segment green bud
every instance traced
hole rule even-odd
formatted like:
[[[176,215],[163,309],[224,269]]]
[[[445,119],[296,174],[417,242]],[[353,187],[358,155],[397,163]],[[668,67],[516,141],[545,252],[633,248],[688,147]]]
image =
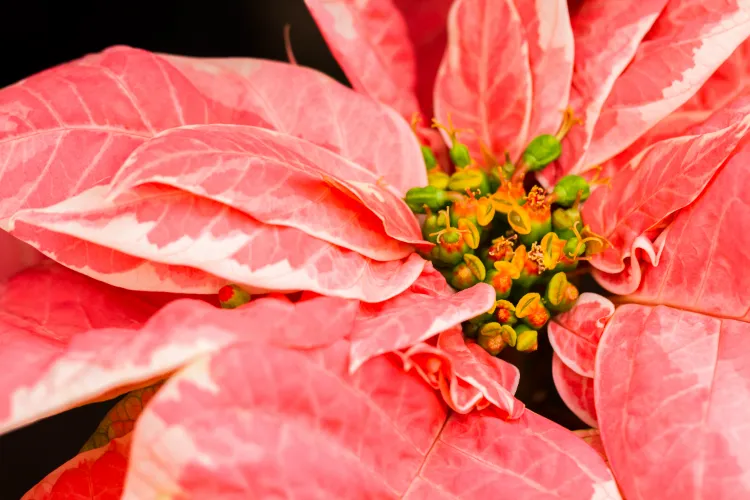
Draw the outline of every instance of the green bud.
[[[505,272],[499,271],[491,267],[487,272],[484,282],[488,284],[494,288],[496,293],[496,299],[499,300],[507,298],[510,294],[513,284],[513,279]]]
[[[503,350],[506,345],[502,338],[502,334],[498,334],[494,336],[486,336],[482,335],[480,330],[480,334],[477,339],[477,343],[491,355],[496,356]]]
[[[454,267],[462,261],[465,254],[473,254],[473,251],[467,243],[460,232],[454,228],[448,228],[443,230],[439,237],[436,245],[431,254],[431,259],[437,266]]]
[[[560,313],[565,312],[571,309],[579,296],[577,288],[568,282],[564,272],[560,272],[555,274],[548,284],[545,294],[545,299],[548,305],[551,310]]]
[[[552,226],[551,217],[549,217],[545,220],[541,221],[535,219],[531,219],[530,230],[529,234],[519,234],[519,241],[528,247],[531,247],[533,243],[538,242],[548,233],[552,230]]]
[[[449,182],[450,176],[444,172],[436,170],[428,172],[428,185],[438,189],[443,190],[447,189]]]
[[[577,257],[583,255],[585,252],[586,245],[584,244],[579,246],[578,243],[579,241],[577,237],[574,236],[568,240],[567,240],[563,248],[563,251],[566,256],[573,256]],[[579,250],[576,253],[576,248]]]
[[[453,269],[450,281],[451,286],[459,290],[463,290],[471,287],[482,281],[485,277],[486,273],[485,268],[481,261],[475,255],[467,254],[463,256],[464,262],[460,263]]]
[[[513,281],[515,286],[516,285],[519,290],[527,290],[539,282],[542,278],[541,273],[531,273],[525,265],[521,272],[519,278]]]
[[[481,197],[490,193],[490,189],[489,180],[485,172],[477,168],[466,168],[457,171],[451,175],[448,187],[450,190],[462,193],[469,189],[476,194],[478,190]]]
[[[503,329],[501,335],[504,342],[512,347],[515,347],[517,342],[517,334],[515,330],[511,326],[507,325],[503,325]]]
[[[221,307],[225,309],[234,309],[251,301],[251,294],[238,286],[233,284],[231,285],[227,285],[221,288],[218,293],[218,297]]]
[[[497,300],[492,316],[494,320],[503,325],[507,325],[511,326],[517,323],[517,319],[515,315],[515,308],[513,304],[506,300]]]
[[[502,325],[493,321],[482,326],[479,331],[480,336],[490,337],[494,337],[502,333]]]
[[[424,161],[427,169],[430,170],[434,169],[437,165],[437,161],[435,157],[431,148],[426,145],[421,145],[421,149]]]
[[[424,239],[433,243],[437,243],[437,237],[436,233],[443,229],[447,226],[446,213],[442,210],[441,212],[429,214],[425,219],[422,228],[422,234]]]
[[[557,208],[552,213],[552,227],[555,232],[561,239],[568,240],[576,236],[572,229],[576,223],[581,221],[580,210],[573,208],[564,209],[562,208]]]
[[[563,177],[558,181],[553,190],[555,198],[555,203],[564,207],[570,207],[578,200],[581,202],[585,201],[590,195],[590,187],[588,182],[581,176],[570,174]],[[580,191],[580,199],[577,197]]]
[[[518,325],[515,329],[517,336],[516,349],[521,352],[532,352],[536,350],[538,346],[538,332],[525,325]]]
[[[544,134],[538,136],[531,141],[522,155],[523,161],[529,171],[537,171],[541,170],[549,164],[559,158],[562,152],[561,143],[554,135]]]
[[[453,145],[450,149],[449,154],[451,159],[455,166],[459,167],[463,167],[467,166],[471,164],[471,157],[467,146],[461,143],[454,139],[453,141]]]
[[[449,198],[446,191],[438,189],[432,186],[410,188],[406,194],[405,200],[407,204],[413,212],[418,214],[425,213],[425,206],[434,211],[440,210],[447,206],[450,202]]]

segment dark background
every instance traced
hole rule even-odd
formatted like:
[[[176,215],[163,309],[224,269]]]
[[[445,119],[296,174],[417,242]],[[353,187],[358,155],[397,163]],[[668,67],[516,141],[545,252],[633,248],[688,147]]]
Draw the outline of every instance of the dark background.
[[[117,44],[123,44],[154,51],[194,56],[213,56],[254,57],[286,61],[283,33],[284,24],[290,24],[292,45],[299,64],[318,69],[346,84],[346,79],[330,53],[301,0],[245,0],[181,1],[171,0],[112,2],[107,1],[47,2],[35,0],[10,0],[3,3],[0,22],[0,88],[47,68]],[[0,437],[0,500],[17,500],[31,487],[62,463],[74,456],[115,401],[75,409]],[[510,360],[522,366],[523,377],[518,395],[529,407],[570,428],[586,427],[565,408],[554,391],[550,370],[551,350],[546,342],[541,342],[539,352]]]

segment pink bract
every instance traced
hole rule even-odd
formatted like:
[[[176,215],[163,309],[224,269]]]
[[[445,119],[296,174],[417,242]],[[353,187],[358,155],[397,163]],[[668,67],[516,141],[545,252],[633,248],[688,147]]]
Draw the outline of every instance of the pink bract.
[[[527,103],[533,98],[532,116],[551,117],[547,126],[556,127],[566,102],[584,121],[565,137],[562,157],[537,176],[546,187],[568,172],[593,177],[593,167],[601,166],[601,176],[610,178],[611,188],[599,187],[585,204],[584,222],[614,245],[592,260],[597,281],[611,292],[626,296],[615,300],[618,310],[604,298],[581,300],[581,307],[559,317],[548,329],[559,358],[555,363],[558,381],[573,405],[583,406],[572,387],[595,383],[601,437],[626,498],[738,497],[747,495],[747,457],[738,447],[743,429],[731,405],[750,405],[749,378],[737,331],[744,330],[750,316],[746,249],[748,245],[747,124],[747,39],[750,34],[750,5],[743,1],[667,0],[635,3],[583,1],[569,3],[572,34],[573,69],[570,89],[561,84],[570,78],[564,69],[546,76],[555,107],[539,104],[532,89],[539,88],[534,70],[534,39],[563,40],[567,30],[549,21],[562,11],[551,6],[530,17],[537,2],[521,0],[494,2],[458,0],[446,22],[448,44],[440,72],[435,89],[436,118],[445,121],[449,110],[456,126],[474,129],[460,136],[476,153],[481,139],[498,159],[507,150],[513,155],[531,139]],[[332,44],[339,25],[318,17],[319,26]],[[514,125],[516,135],[510,135],[492,121],[501,116]],[[668,476],[675,486],[667,492],[656,485]],[[732,416],[722,428],[714,417],[729,412]],[[650,315],[648,325],[635,320],[635,311]],[[701,383],[714,377],[708,398]],[[334,52],[345,67],[351,54]],[[675,366],[673,356],[686,358]]]
[[[52,492],[146,498],[164,495],[215,498],[310,495],[331,498],[493,498],[619,498],[618,485],[627,499],[748,497],[747,407],[750,403],[748,272],[750,155],[746,60],[750,5],[744,0],[662,0],[630,3],[515,0],[307,0],[308,5],[358,94],[309,69],[258,60],[185,58],[118,46],[45,71],[0,91],[0,226],[3,232],[0,275],[0,429],[4,432],[66,409],[169,379],[144,409],[131,433],[78,456],[45,479],[27,498],[43,498]],[[537,176],[546,187],[569,172],[590,176],[598,164],[612,187],[598,187],[584,207],[583,221],[614,244],[592,261],[597,281],[619,299],[587,294],[549,326],[555,382],[563,399],[587,424],[599,426],[579,437],[528,410],[514,397],[520,375],[517,369],[464,339],[459,324],[491,307],[495,292],[484,284],[454,294],[440,273],[414,251],[429,248],[402,195],[428,181],[418,144],[438,135],[407,123],[415,110],[470,130],[460,136],[476,154],[486,145],[491,157],[518,156],[536,134],[555,133],[568,106],[584,120],[563,139],[563,157]],[[212,295],[229,282],[263,295],[230,312],[185,293]]]
[[[487,410],[469,415],[449,414],[436,394],[416,376],[405,373],[393,357],[379,357],[369,361],[355,375],[348,375],[346,355],[350,348],[343,342],[308,354],[273,348],[260,349],[237,346],[191,366],[168,382],[142,416],[133,438],[132,465],[129,469],[123,499],[151,497],[158,491],[208,497],[245,494],[307,496],[313,487],[315,496],[338,498],[481,498],[495,491],[500,483],[507,494],[521,497],[620,498],[609,472],[598,454],[577,436],[528,411],[520,420],[506,421]],[[173,467],[164,468],[161,457],[173,457]],[[549,467],[534,464],[543,455]],[[281,370],[287,374],[283,379],[273,376]]]

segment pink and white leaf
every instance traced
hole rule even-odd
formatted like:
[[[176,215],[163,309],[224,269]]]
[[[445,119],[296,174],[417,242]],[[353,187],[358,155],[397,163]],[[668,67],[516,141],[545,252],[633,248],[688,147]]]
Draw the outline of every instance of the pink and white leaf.
[[[254,294],[272,291],[288,292],[307,290],[338,297],[353,298],[370,302],[386,300],[402,292],[414,282],[422,271],[425,261],[414,253],[405,259],[386,262],[375,261],[353,251],[338,247],[291,227],[266,225],[229,206],[167,186],[150,184],[140,186],[109,201],[98,190],[91,190],[74,199],[44,210],[22,212],[16,218],[33,227],[22,226],[17,233],[62,263],[79,269],[87,275],[87,270],[68,262],[58,249],[67,248],[71,239],[79,239],[82,245],[102,247],[164,266],[190,268],[221,279],[213,285],[221,286],[222,281],[242,285]],[[171,292],[170,284],[154,273],[151,280],[140,279],[133,285]],[[120,270],[107,276],[100,272],[92,276],[129,289],[133,284],[120,278],[129,277]],[[43,247],[38,245],[33,228],[40,228],[45,236]],[[81,258],[78,251],[72,258]]]
[[[586,424],[592,427],[598,427],[597,423],[596,408],[594,398],[594,378],[584,376],[574,371],[563,362],[560,357],[555,354],[552,361],[552,372],[554,383],[559,395],[568,408],[581,420]]]
[[[750,74],[748,61],[750,57],[750,40],[742,43],[734,52],[712,75],[708,80],[691,98],[675,111],[664,118],[640,137],[624,151],[605,163],[601,173],[601,177],[611,177],[639,153],[654,143],[673,137],[677,137],[686,134],[688,130],[704,122],[715,112],[725,107],[734,99],[742,93],[750,82]]]
[[[658,122],[690,99],[715,71],[750,34],[750,4],[745,0],[684,0],[679,2],[669,2],[640,45],[629,65],[616,81],[603,107],[593,133],[592,140],[585,157],[587,165],[600,164],[622,151]]]
[[[466,414],[476,410],[481,410],[491,405],[511,419],[517,419],[523,414],[525,406],[522,402],[513,397],[517,389],[521,374],[514,365],[491,355],[475,343],[465,341],[460,327],[455,327],[440,333],[436,346],[426,343],[418,344],[400,354],[404,362],[404,368],[408,371],[413,368],[434,388],[440,391],[449,407],[458,413]]]
[[[515,496],[546,498],[619,498],[610,473],[597,453],[572,433],[528,411],[517,421],[505,421],[491,411],[448,416],[438,396],[415,375],[404,373],[395,358],[382,356],[368,361],[355,375],[347,374],[348,345],[344,342],[310,353],[259,346],[238,345],[195,363],[170,380],[146,409],[134,433],[131,466],[127,477],[123,499],[150,497],[156,493],[208,497],[236,494],[307,496],[341,498],[484,498],[502,484],[504,491]]]
[[[494,290],[488,285],[481,283],[452,295],[436,295],[430,292],[423,293],[419,278],[416,286],[385,302],[366,304],[361,304],[360,313],[354,326],[351,348],[351,370],[354,371],[370,358],[386,353],[409,348],[490,309],[495,299]]]
[[[222,122],[262,127],[302,138],[331,150],[384,178],[402,194],[412,187],[427,184],[426,172],[418,141],[407,122],[391,108],[359,94],[317,71],[308,68],[266,60],[237,58],[207,59],[162,55],[166,60],[182,72],[214,106],[216,115],[226,115]]]
[[[446,44],[446,19],[453,0],[370,0],[362,2],[351,0],[304,0],[334,55],[355,89],[368,95],[394,108],[408,120],[414,112],[420,111],[429,118],[433,113],[433,90],[435,78]]]
[[[131,434],[111,441],[107,446],[87,451],[78,455],[67,462],[48,475],[39,483],[23,496],[21,500],[56,500],[60,499],[97,500],[114,499],[119,498],[123,491],[131,444]]]
[[[571,17],[571,21],[575,43],[575,62],[569,104],[585,124],[573,128],[563,141],[563,154],[559,161],[545,168],[538,176],[545,186],[552,186],[560,177],[572,171],[578,173],[591,164],[583,161],[602,107],[617,79],[630,62],[640,43],[659,15],[668,0],[655,0],[647,2],[630,3],[612,2],[584,2]]]
[[[644,304],[662,304],[722,317],[750,320],[750,301],[746,292],[750,287],[750,276],[745,270],[750,268],[750,256],[746,250],[750,245],[750,234],[743,229],[748,227],[750,180],[747,175],[747,166],[750,159],[750,144],[746,143],[730,158],[698,199],[691,205],[680,212],[664,233],[664,248],[657,266],[644,265],[643,276],[638,289],[623,299]]]
[[[159,57],[146,51],[124,47],[113,47],[101,53],[58,66],[30,77],[0,91],[0,179],[0,228],[7,218],[20,209],[45,207],[75,195],[93,186],[107,184],[133,150],[160,131],[187,124],[210,123],[212,119],[206,101],[192,84],[174,68]]]
[[[610,317],[614,314],[615,306],[607,299],[597,294],[585,292],[581,294],[573,308],[568,312],[555,316],[548,326],[548,338],[555,352],[562,362],[575,372],[586,377],[594,377],[594,363],[599,340]]]
[[[468,146],[473,158],[482,158],[480,142],[500,159],[507,150],[515,160],[525,146],[531,114],[532,96],[532,80],[529,62],[529,49],[522,20],[512,0],[456,0],[452,8],[448,20],[448,46],[438,73],[435,89],[435,116],[446,125],[449,114],[456,128],[472,130],[461,135],[460,140]]]
[[[624,259],[633,258],[633,246],[637,239],[647,231],[655,227],[673,213],[693,202],[699,195],[724,162],[730,156],[750,127],[750,96],[743,96],[736,99],[689,135],[656,143],[636,157],[613,177],[611,190],[601,189],[594,192],[584,207],[583,216],[585,223],[590,225],[593,231],[606,237],[614,245],[592,259],[592,265],[603,272],[618,273],[625,269]]]
[[[378,185],[378,179],[374,174],[336,154],[307,141],[261,128],[228,125],[177,128],[160,135],[135,152],[123,166],[112,183],[111,192],[113,196],[136,186],[151,183],[166,184],[216,201],[240,210],[266,224],[294,227],[311,235],[378,260],[392,260],[405,257],[412,251],[410,244],[423,243],[418,222],[402,199],[388,188]]]
[[[750,329],[747,322],[711,316],[664,306],[629,305],[619,307],[602,337],[597,358],[595,395],[600,433],[610,462],[625,497],[630,499],[707,497],[721,499],[742,498],[750,494],[748,478],[749,449],[744,444],[749,437],[745,408],[750,404],[750,367],[746,354],[750,348]]]
[[[562,111],[567,107],[574,64],[574,39],[566,0],[555,0],[544,2],[533,0],[517,0],[515,4],[523,24],[529,49],[529,59],[532,78],[532,104],[528,135],[529,140],[541,134],[555,134],[562,120]]]
[[[356,302],[320,297],[316,305],[304,304],[305,318],[300,318],[295,305],[283,297],[257,299],[245,307],[230,311],[219,309],[202,301],[183,299],[170,303],[147,320],[154,307],[123,290],[111,288],[69,271],[55,268],[51,270],[29,270],[9,281],[0,295],[3,307],[0,357],[5,370],[0,381],[0,431],[6,432],[44,417],[90,401],[110,398],[129,390],[151,384],[199,356],[239,341],[277,344],[294,347],[316,347],[349,335],[356,311]],[[296,317],[315,332],[300,338]],[[47,311],[45,315],[39,315],[40,303]],[[309,313],[316,308],[321,310],[316,314]],[[328,319],[338,323],[329,326]]]

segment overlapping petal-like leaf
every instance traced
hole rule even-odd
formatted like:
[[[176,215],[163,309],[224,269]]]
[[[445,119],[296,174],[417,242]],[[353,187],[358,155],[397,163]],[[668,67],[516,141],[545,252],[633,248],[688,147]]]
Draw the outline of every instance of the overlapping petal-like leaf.
[[[565,173],[588,166],[582,161],[591,139],[596,123],[605,101],[617,79],[632,59],[640,43],[666,4],[668,0],[655,0],[630,4],[618,2],[583,2],[570,17],[575,41],[575,66],[571,85],[570,106],[582,117],[583,125],[572,129],[566,138],[561,159],[541,172],[539,178],[547,185],[551,185]]]
[[[599,295],[591,293],[582,293],[571,311],[555,316],[548,326],[548,338],[557,355],[571,370],[585,377],[594,377],[594,362],[598,343],[608,320],[614,314],[615,306],[607,299]]]
[[[194,286],[213,294],[226,282],[238,283],[252,292],[309,290],[333,296],[371,301],[385,300],[407,289],[421,273],[425,261],[414,253],[406,259],[387,262],[374,261],[356,252],[330,244],[294,228],[265,224],[229,206],[170,187],[151,184],[140,186],[109,200],[93,189],[75,198],[46,210],[24,212],[14,223],[14,233],[67,266],[112,284],[129,288],[178,292]],[[174,273],[163,274],[164,269],[193,269],[189,283],[176,279]],[[108,250],[128,256],[111,260],[103,259],[98,255]],[[68,250],[71,244],[76,244],[74,253]]]
[[[688,100],[709,78],[714,72],[750,34],[750,4],[745,0],[723,1],[684,0],[668,2],[659,17],[638,48],[632,60],[614,84],[597,120],[590,145],[584,157],[588,165],[598,164],[622,151],[655,124]]]
[[[355,88],[394,108],[407,118],[417,111],[421,111],[428,116],[432,116],[434,80],[446,45],[446,19],[453,0],[368,0],[363,2],[351,0],[304,0],[316,21],[336,58]]]
[[[222,310],[199,300],[184,299],[170,303],[149,319],[155,308],[138,297],[93,281],[83,276],[57,267],[26,270],[4,285],[0,298],[3,307],[0,358],[5,369],[0,380],[0,430],[7,431],[54,413],[89,401],[113,397],[132,388],[143,386],[176,370],[196,357],[238,341],[268,342],[293,347],[313,347],[326,344],[349,335],[357,312],[357,302],[325,297],[309,297],[295,304],[283,297],[261,298],[242,308],[231,311]],[[309,325],[315,334],[299,335],[299,322]]]
[[[635,156],[651,145],[662,140],[683,135],[691,128],[705,121],[715,112],[727,105],[735,98],[742,93],[750,82],[750,73],[748,61],[750,57],[750,41],[745,41],[734,52],[711,76],[705,84],[684,104],[674,112],[668,115],[644,134],[624,151],[605,163],[602,175],[611,176],[630,161]]]
[[[628,304],[618,308],[601,338],[596,363],[595,398],[602,438],[612,467],[626,496],[630,498],[676,498],[683,497],[740,498],[747,495],[747,448],[741,446],[747,429],[745,411],[750,401],[750,371],[747,358],[750,311],[747,272],[747,231],[748,203],[747,150],[744,146],[726,163],[697,200],[678,214],[664,234],[664,251],[657,267],[645,265],[639,289],[624,300],[645,305]],[[665,475],[674,479],[665,491],[662,481]]]
[[[130,455],[131,435],[127,435],[112,441],[109,445],[81,453],[61,466],[46,477],[37,485],[23,496],[22,500],[49,500],[64,499],[89,500],[115,499],[120,497],[123,491],[128,460]]]
[[[750,367],[746,354],[750,349],[750,329],[747,322],[714,317],[663,306],[624,305],[618,308],[602,339],[598,355],[595,393],[600,431],[609,460],[624,494],[628,499],[702,497],[722,499],[742,498],[748,495],[747,466],[750,456],[745,443],[749,437],[746,415],[750,397]]]
[[[133,150],[159,132],[184,125],[218,123],[261,125],[319,142],[385,177],[402,189],[409,187],[404,183],[425,178],[417,144],[404,138],[410,136],[407,125],[386,108],[373,103],[323,76],[306,69],[289,67],[282,70],[270,62],[236,60],[215,62],[225,71],[209,75],[205,69],[210,63],[186,58],[168,59],[142,50],[125,47],[114,48],[47,70],[0,91],[0,161],[3,165],[0,182],[0,222],[20,209],[46,207],[94,186],[108,183]],[[283,113],[268,106],[289,102],[289,95],[308,92],[325,98],[324,107],[295,108]],[[336,138],[322,134],[321,117],[311,116],[317,112],[325,118]],[[279,71],[283,71],[291,88],[277,85]],[[373,133],[355,125],[364,122],[380,129]],[[243,80],[251,71],[254,78],[252,83]]]
[[[566,0],[553,0],[549,2],[540,2],[533,0],[514,0],[523,24],[529,51],[529,60],[532,78],[532,105],[528,136],[530,140],[540,134],[554,134],[560,124],[562,116],[561,111],[567,107],[574,64],[574,39]]]
[[[210,101],[217,115],[222,115],[221,123],[230,123],[259,126],[302,138],[331,150],[380,176],[403,192],[414,186],[426,184],[426,174],[420,150],[407,121],[397,115],[391,108],[360,95],[337,83],[327,76],[307,68],[258,59],[204,59],[165,55],[163,57],[180,70]],[[292,82],[294,88],[279,84],[279,82]]]
[[[531,115],[532,82],[528,56],[529,50],[521,18],[512,0],[457,0],[451,9],[448,21],[448,45],[437,77],[435,89],[435,116],[445,124],[449,114],[456,127],[470,129],[473,133],[461,137],[461,141],[467,144],[474,158],[482,158],[480,141],[498,156],[507,150],[515,159],[524,145]]]
[[[408,348],[435,336],[439,333],[487,311],[494,304],[495,292],[489,285],[480,284],[452,295],[443,296],[430,293],[423,294],[418,280],[415,287],[387,301],[373,304],[362,304],[352,336],[351,369],[355,370],[369,359],[380,354]]]
[[[515,366],[489,354],[475,343],[464,339],[460,328],[452,328],[440,333],[436,345],[425,343],[418,344],[401,354],[406,371],[415,369],[431,386],[440,391],[449,407],[459,413],[466,414],[476,409],[480,410],[492,405],[512,419],[520,418],[525,408],[522,402],[513,397],[518,386],[520,374]]]
[[[344,342],[309,354],[268,347],[237,346],[196,363],[171,380],[152,401],[136,427],[131,462],[123,498],[144,498],[158,493],[208,497],[232,495],[309,495],[342,498],[483,498],[500,488],[512,496],[548,498],[620,498],[605,464],[593,449],[573,434],[528,411],[520,420],[506,421],[491,412],[448,416],[438,396],[414,375],[403,372],[395,359],[383,356],[370,360],[355,375],[348,375],[346,356],[350,348]],[[274,375],[281,369],[286,374],[282,379]]]
[[[574,371],[564,363],[560,357],[554,354],[552,364],[552,373],[555,386],[559,394],[563,401],[573,413],[585,423],[593,427],[597,427],[596,408],[594,398],[594,378],[584,376]]]
[[[709,120],[692,131],[691,135],[669,139],[655,144],[635,158],[613,178],[611,190],[601,189],[594,193],[585,205],[583,216],[585,223],[590,225],[594,231],[608,238],[613,245],[593,259],[592,264],[598,269],[610,274],[621,273],[625,268],[624,259],[631,257],[633,267],[637,264],[633,249],[637,239],[672,214],[695,200],[727,158],[731,155],[750,127],[750,98],[742,95],[717,113]],[[617,293],[629,293],[639,284],[635,278],[629,290],[622,288],[613,291]]]

